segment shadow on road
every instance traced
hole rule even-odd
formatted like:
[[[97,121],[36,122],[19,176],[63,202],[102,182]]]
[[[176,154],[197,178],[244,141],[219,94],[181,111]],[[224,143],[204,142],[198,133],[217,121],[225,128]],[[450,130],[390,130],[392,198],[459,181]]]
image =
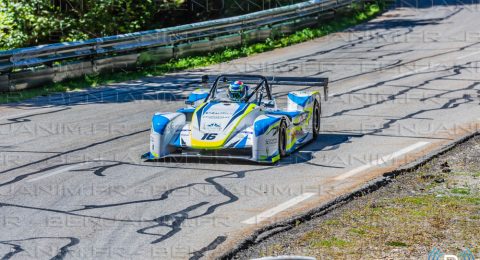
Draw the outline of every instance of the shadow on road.
[[[318,151],[337,150],[341,144],[350,143],[350,139],[354,137],[362,137],[362,135],[350,134],[320,134],[316,141],[311,142],[307,144],[278,162],[277,165],[282,165],[296,164],[308,162],[314,158],[313,154]],[[179,163],[198,163],[221,164],[244,165],[256,165],[255,162],[240,159],[220,158],[211,159],[209,158],[187,158],[179,156],[180,157],[169,158],[165,158],[157,160],[153,160],[151,161],[170,163],[174,162]],[[317,165],[319,166],[331,168],[343,168],[339,167],[328,165]],[[265,166],[269,166],[267,163]]]
[[[314,158],[313,153],[323,150],[324,151],[336,150],[343,144],[350,143],[351,138],[357,137],[358,138],[362,137],[362,135],[354,134],[320,134],[316,141],[312,142],[301,148],[297,151],[293,153],[289,156],[284,158],[280,161],[280,164],[295,164],[308,162]],[[344,168],[330,165],[317,165],[320,166],[330,168]]]

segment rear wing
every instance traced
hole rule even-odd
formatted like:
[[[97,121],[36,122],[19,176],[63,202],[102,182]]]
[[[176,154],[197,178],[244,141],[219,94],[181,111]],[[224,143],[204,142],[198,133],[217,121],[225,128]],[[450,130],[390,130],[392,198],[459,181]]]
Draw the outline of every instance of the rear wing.
[[[329,93],[328,84],[328,78],[323,77],[294,77],[272,76],[268,76],[245,74],[225,74],[221,75],[206,75],[202,76],[202,83],[213,83],[217,82],[221,77],[224,82],[231,81],[240,80],[247,84],[259,84],[262,80],[266,81],[270,89],[274,85],[302,86],[307,87],[312,86],[319,87],[323,87],[324,93],[324,99],[328,101],[328,91]]]

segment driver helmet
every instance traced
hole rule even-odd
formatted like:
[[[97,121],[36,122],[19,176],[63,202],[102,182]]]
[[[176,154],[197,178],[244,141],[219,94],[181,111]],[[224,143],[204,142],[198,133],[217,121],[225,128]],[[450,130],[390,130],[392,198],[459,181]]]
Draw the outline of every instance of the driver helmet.
[[[236,81],[232,83],[231,83],[228,88],[228,92],[229,98],[233,101],[239,101],[247,96],[248,92],[248,86],[246,85],[241,81]]]

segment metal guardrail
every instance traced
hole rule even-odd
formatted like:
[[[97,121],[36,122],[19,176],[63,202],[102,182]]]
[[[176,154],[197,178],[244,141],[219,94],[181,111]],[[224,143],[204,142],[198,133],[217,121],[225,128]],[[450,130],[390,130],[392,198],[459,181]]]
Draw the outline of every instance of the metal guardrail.
[[[202,53],[228,47],[238,46],[245,43],[262,41],[279,34],[288,34],[317,23],[326,13],[360,0],[325,0],[321,1],[311,1],[257,12],[230,18],[226,18],[167,28],[93,39],[84,41],[61,43],[9,50],[0,52],[0,92],[13,91],[40,86],[47,83],[56,82],[89,74],[105,72],[144,66],[194,54]]]

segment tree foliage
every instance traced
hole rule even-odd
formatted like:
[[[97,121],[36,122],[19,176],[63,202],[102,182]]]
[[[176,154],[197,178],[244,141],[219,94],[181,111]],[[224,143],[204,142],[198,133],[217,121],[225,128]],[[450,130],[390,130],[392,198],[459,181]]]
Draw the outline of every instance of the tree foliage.
[[[200,21],[241,14],[293,3],[300,0],[160,0],[0,0],[0,49],[8,49],[49,43],[80,40],[164,27]]]
[[[1,47],[8,48],[33,45],[50,42],[79,40],[89,38],[141,30],[151,21],[155,13],[155,0],[30,0],[0,0],[0,39]]]

